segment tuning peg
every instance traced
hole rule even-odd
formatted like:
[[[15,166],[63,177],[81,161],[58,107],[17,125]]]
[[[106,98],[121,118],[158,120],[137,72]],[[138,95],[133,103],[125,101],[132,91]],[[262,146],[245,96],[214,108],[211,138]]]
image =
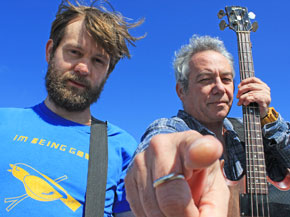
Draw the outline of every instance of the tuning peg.
[[[225,15],[225,14],[224,10],[221,9],[218,13],[217,15],[219,19],[223,18]]]
[[[220,30],[223,30],[228,26],[225,20],[222,20],[219,24]]]
[[[249,11],[248,16],[250,19],[255,19],[256,15],[252,12],[250,12]]]
[[[253,22],[252,27],[252,31],[255,32],[256,32],[258,28],[258,24],[255,20],[255,22]]]

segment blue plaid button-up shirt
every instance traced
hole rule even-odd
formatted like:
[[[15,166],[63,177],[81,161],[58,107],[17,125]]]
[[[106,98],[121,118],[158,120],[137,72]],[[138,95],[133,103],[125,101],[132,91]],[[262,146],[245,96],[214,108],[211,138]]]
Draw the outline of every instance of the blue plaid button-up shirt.
[[[278,120],[274,122],[265,125],[262,130],[266,163],[268,175],[272,180],[279,181],[284,178],[288,168],[290,168],[290,123],[283,120],[280,114]],[[148,147],[151,139],[154,135],[161,134],[179,132],[190,130],[195,130],[204,135],[211,135],[215,136],[216,135],[184,111],[180,110],[176,116],[171,118],[162,118],[157,120],[150,124],[143,136],[135,154],[142,152]],[[239,180],[243,175],[246,167],[246,163],[244,145],[239,138],[233,127],[232,123],[226,118],[224,121],[224,128],[226,129],[225,138],[226,147],[224,151],[226,151],[227,158],[225,161],[224,172],[229,180]],[[242,119],[238,119],[241,123],[242,123]]]

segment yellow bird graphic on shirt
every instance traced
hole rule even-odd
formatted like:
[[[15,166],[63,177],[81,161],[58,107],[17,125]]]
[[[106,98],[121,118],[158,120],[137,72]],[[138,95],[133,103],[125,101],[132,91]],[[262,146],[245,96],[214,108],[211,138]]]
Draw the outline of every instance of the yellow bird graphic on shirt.
[[[40,201],[46,202],[58,200],[62,201],[65,205],[69,207],[71,210],[75,211],[82,205],[78,201],[68,194],[66,190],[57,183],[67,178],[66,176],[58,178],[59,179],[54,180],[36,170],[30,166],[26,164],[20,163],[10,164],[11,169],[7,170],[12,173],[14,177],[18,179],[23,183],[26,192],[27,193],[19,197],[9,198],[5,198],[5,202],[13,202],[7,209],[9,211],[23,200],[28,197]]]

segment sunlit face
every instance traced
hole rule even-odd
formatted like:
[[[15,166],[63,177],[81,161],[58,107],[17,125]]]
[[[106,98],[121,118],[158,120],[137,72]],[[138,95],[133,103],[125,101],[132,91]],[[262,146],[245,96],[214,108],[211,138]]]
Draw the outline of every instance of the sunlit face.
[[[69,24],[66,28],[65,34],[54,54],[51,53],[53,43],[50,39],[47,44],[47,60],[49,64],[46,79],[46,86],[49,98],[58,106],[70,111],[81,111],[87,108],[98,99],[107,78],[107,73],[109,66],[110,58],[103,48],[96,43],[88,34],[84,26],[83,19],[77,19]]]
[[[228,60],[224,56],[217,52],[210,50],[200,52],[193,55],[190,61],[190,71],[188,87],[186,92],[181,88],[180,84],[177,84],[177,92],[183,103],[184,110],[203,124],[212,123],[222,121],[227,115],[230,110],[232,104],[234,88],[232,68]]]

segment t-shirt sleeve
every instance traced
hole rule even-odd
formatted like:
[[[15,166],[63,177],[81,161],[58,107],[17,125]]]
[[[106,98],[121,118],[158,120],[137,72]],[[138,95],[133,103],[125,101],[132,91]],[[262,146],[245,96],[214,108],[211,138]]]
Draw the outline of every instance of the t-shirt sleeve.
[[[127,172],[128,166],[130,162],[134,152],[136,150],[137,144],[136,140],[131,136],[129,134],[125,134],[122,139],[121,146],[121,152],[123,165],[122,166],[122,171],[121,173],[119,182],[117,186],[116,193],[115,197],[116,197],[113,208],[113,213],[119,213],[123,212],[130,211],[130,207],[129,204],[126,199],[125,185],[124,180]]]

